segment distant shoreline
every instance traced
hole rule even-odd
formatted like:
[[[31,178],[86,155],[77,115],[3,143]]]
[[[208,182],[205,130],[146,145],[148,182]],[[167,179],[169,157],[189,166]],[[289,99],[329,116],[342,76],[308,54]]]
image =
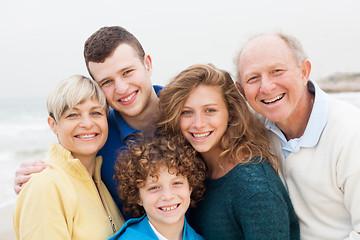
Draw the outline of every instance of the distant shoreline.
[[[333,75],[324,79],[318,81],[317,83],[323,91],[330,93],[347,92],[360,92],[360,73],[337,73]]]

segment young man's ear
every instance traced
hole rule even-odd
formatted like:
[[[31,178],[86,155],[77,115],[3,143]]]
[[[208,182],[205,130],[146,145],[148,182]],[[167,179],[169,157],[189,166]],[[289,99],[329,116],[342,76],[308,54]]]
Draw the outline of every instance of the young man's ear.
[[[150,56],[151,55],[145,55],[144,58],[144,65],[147,72],[151,75],[152,73],[152,60]]]
[[[56,136],[57,134],[56,122],[55,119],[53,117],[48,116],[47,121],[49,126],[54,133]]]

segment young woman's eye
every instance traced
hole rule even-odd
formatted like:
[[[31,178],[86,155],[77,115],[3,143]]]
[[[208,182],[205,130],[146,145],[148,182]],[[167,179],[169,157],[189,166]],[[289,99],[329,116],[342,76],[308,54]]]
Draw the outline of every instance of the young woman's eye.
[[[206,112],[209,113],[216,112],[216,109],[210,108],[212,109],[207,109]]]
[[[185,110],[181,112],[181,115],[187,115],[193,113],[189,110]]]

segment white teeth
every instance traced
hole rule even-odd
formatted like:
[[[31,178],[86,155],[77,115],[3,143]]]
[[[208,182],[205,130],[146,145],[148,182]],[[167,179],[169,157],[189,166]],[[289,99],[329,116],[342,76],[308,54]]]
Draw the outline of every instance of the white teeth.
[[[179,205],[175,205],[171,207],[159,208],[164,211],[168,211],[176,209],[178,206]]]
[[[89,134],[87,135],[77,135],[76,137],[83,139],[91,138],[96,136],[96,134]]]
[[[280,99],[285,95],[283,94],[281,95],[280,95],[272,99],[268,100],[263,100],[264,103],[268,104],[276,101]]]
[[[197,134],[193,133],[193,136],[198,139],[204,138],[210,135],[211,132],[209,132],[205,133]]]
[[[128,98],[120,99],[121,102],[126,102],[132,99],[132,98],[136,93],[135,91],[134,93],[127,97]]]

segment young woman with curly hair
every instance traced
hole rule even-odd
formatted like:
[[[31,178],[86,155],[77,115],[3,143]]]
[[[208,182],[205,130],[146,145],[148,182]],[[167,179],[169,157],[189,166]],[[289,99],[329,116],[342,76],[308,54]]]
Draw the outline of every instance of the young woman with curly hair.
[[[231,77],[227,72],[221,71],[210,65],[194,65],[178,74],[160,93],[160,107],[161,113],[158,133],[177,137],[185,145],[191,145],[199,154],[206,164],[207,170],[206,191],[204,195],[204,200],[199,202],[195,209],[191,209],[189,217],[189,224],[199,233],[207,239],[299,239],[299,225],[290,199],[286,190],[277,174],[278,162],[276,158],[270,151],[270,147],[265,128],[252,113],[243,98],[237,90]]]
[[[139,217],[127,221],[119,232],[110,239],[185,239],[203,240],[187,223],[185,219],[185,214],[190,204],[194,206],[196,202],[200,200],[205,190],[204,183],[206,175],[205,165],[203,161],[196,156],[196,151],[189,146],[183,146],[177,139],[164,136],[146,137],[141,133],[134,142],[130,140],[127,151],[122,151],[115,166],[115,177],[118,182],[118,189],[120,197],[124,202],[124,211],[131,213],[133,217]]]

